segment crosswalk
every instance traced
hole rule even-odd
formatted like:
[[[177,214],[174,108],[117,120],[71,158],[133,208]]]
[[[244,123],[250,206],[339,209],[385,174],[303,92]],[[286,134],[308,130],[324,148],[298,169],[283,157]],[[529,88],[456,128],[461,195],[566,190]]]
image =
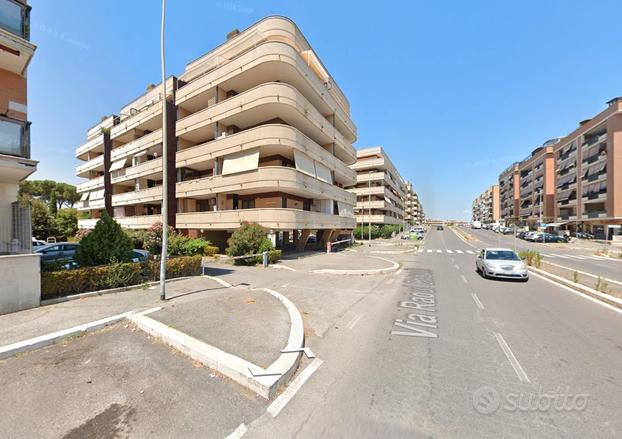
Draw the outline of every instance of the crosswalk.
[[[558,258],[558,259],[591,260],[610,260],[610,258],[594,255],[571,255],[567,254],[547,253],[540,253],[545,258],[554,259]],[[473,255],[477,254],[477,251],[460,249],[425,249],[421,248],[416,252],[420,253],[437,254],[460,254],[464,255],[466,254]]]

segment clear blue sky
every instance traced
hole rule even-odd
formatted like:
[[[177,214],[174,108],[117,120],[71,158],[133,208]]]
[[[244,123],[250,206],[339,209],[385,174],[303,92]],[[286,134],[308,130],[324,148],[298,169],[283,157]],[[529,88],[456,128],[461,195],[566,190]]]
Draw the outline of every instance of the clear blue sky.
[[[469,218],[472,198],[497,180],[498,174],[513,161],[521,159],[548,138],[569,133],[578,123],[604,109],[606,100],[622,94],[622,44],[620,38],[621,1],[442,1],[259,1],[212,1],[168,0],[167,73],[180,75],[186,63],[218,45],[232,28],[244,29],[267,14],[287,15],[297,23],[351,102],[353,120],[358,128],[357,147],[383,145],[404,177],[414,182],[430,218]],[[109,1],[32,0],[31,39],[38,47],[29,71],[29,117],[32,121],[32,156],[40,162],[38,172],[31,178],[47,178],[76,183],[74,149],[85,141],[86,130],[106,114],[111,114],[144,91],[147,84],[159,82],[159,42],[160,12],[158,0]]]

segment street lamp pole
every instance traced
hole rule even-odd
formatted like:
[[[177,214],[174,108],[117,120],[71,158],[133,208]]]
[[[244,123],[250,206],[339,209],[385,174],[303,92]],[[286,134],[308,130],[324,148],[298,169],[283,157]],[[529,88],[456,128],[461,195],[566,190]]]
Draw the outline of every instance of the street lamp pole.
[[[162,206],[161,210],[162,220],[162,248],[160,266],[160,300],[166,300],[166,269],[168,240],[168,174],[167,170],[168,166],[167,155],[168,157],[167,144],[167,111],[166,88],[165,57],[165,43],[164,45],[165,30],[166,0],[162,0],[161,33],[160,49],[161,53],[162,96],[162,168],[163,172],[162,193]]]
[[[368,211],[369,215],[368,228],[368,243],[370,246],[371,240],[371,217],[372,213],[371,200],[371,178],[372,172],[370,169],[369,173],[368,186],[368,198],[369,206]]]

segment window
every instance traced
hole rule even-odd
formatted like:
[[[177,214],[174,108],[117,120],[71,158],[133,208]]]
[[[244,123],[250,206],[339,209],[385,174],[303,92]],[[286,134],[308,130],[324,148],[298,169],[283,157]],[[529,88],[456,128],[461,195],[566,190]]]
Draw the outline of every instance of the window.
[[[25,7],[12,0],[0,0],[0,27],[5,29],[24,38],[28,39],[30,37],[25,33],[24,19],[27,14]]]
[[[5,119],[0,119],[0,154],[19,156],[28,158],[22,141],[23,129],[22,124]]]
[[[242,204],[242,209],[251,209],[255,208],[255,200],[253,199],[250,199],[246,200],[242,200],[241,206]]]

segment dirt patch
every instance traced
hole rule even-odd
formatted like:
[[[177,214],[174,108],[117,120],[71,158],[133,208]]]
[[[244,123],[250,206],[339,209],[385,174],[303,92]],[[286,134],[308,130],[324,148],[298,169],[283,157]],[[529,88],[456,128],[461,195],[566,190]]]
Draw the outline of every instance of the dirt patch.
[[[132,430],[131,425],[132,421],[136,419],[136,409],[130,406],[114,403],[102,412],[98,414],[81,425],[65,434],[62,439],[78,439],[94,437],[106,439],[129,438]]]

